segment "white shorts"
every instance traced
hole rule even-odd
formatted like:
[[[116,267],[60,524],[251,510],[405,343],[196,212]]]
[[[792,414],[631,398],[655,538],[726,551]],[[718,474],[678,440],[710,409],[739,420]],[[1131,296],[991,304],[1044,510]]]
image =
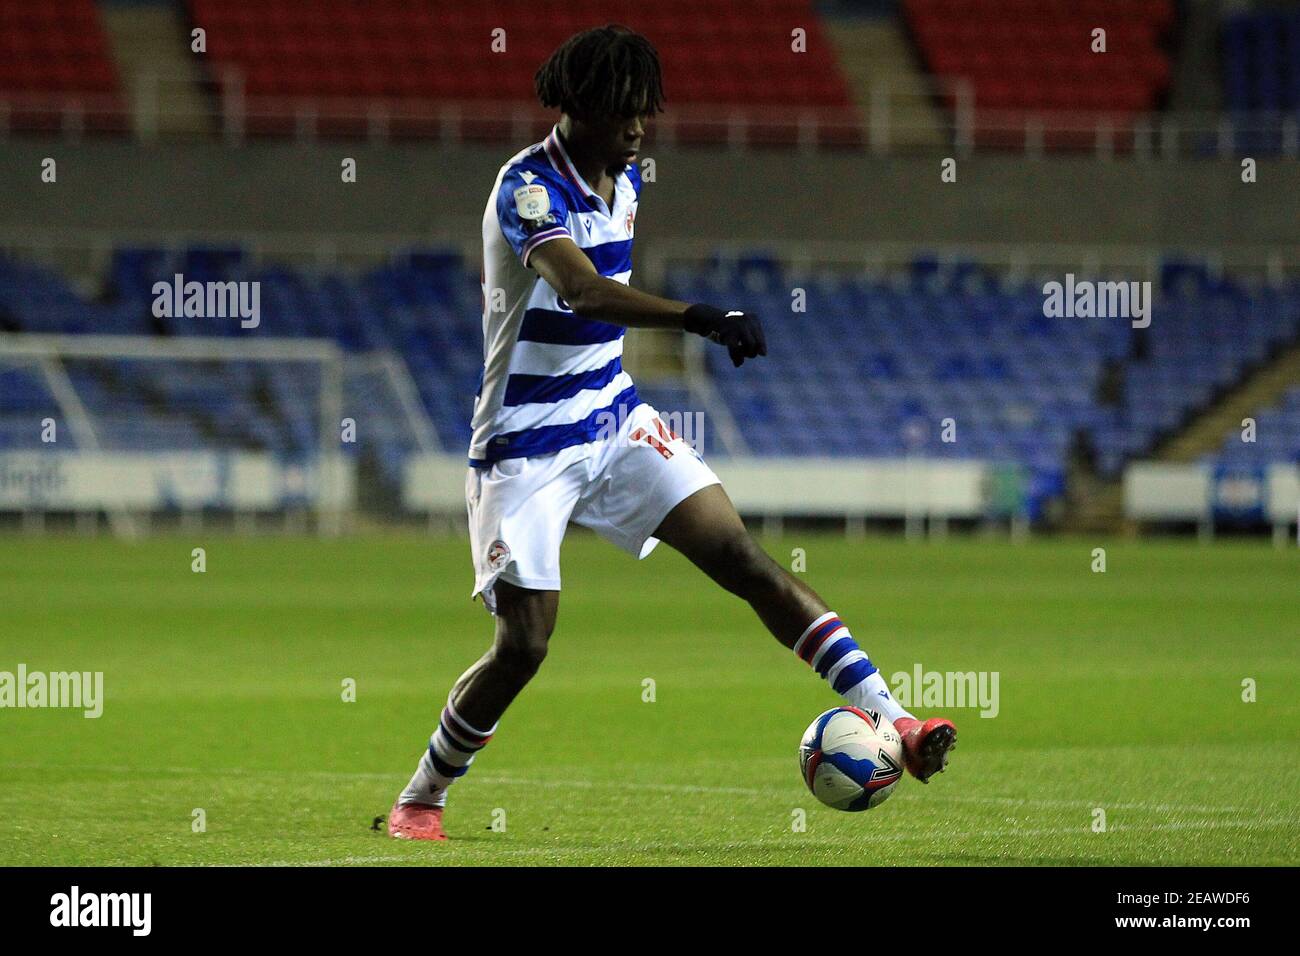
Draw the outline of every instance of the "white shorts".
[[[569,520],[593,530],[639,559],[646,557],[658,543],[652,533],[676,505],[700,489],[720,482],[691,445],[668,430],[653,407],[643,403],[630,411],[615,437],[566,448],[546,455],[501,460],[488,468],[469,468],[466,485],[471,550],[475,572],[474,597],[482,593],[486,609],[495,613],[494,583],[499,579],[527,589],[560,590],[560,548]]]

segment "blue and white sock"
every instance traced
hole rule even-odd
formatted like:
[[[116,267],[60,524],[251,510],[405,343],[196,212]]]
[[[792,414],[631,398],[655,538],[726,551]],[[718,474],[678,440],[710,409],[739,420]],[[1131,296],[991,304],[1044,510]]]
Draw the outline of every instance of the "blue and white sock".
[[[441,715],[438,727],[431,737],[427,751],[422,755],[417,770],[398,799],[399,804],[418,803],[445,807],[447,788],[467,772],[476,755],[492,737],[497,725],[486,731],[476,730],[458,715],[450,698]]]
[[[829,611],[812,622],[793,647],[795,654],[811,666],[852,706],[882,712],[890,721],[913,716],[895,700],[883,678],[865,653],[857,645],[847,628],[834,612]]]

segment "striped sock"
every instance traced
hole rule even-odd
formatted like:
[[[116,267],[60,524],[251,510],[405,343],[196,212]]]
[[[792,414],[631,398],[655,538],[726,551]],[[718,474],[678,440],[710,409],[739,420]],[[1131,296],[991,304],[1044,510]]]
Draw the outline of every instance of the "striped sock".
[[[397,801],[401,804],[416,803],[444,806],[446,802],[446,791],[456,780],[467,772],[476,755],[489,741],[496,729],[496,725],[486,731],[478,731],[459,716],[450,698],[440,717],[439,725],[431,737],[427,751],[421,757],[418,768]]]
[[[865,653],[860,649],[847,628],[834,612],[829,611],[810,623],[792,649],[798,657],[814,668],[850,705],[881,712],[891,721],[912,715],[902,708],[891,694],[883,678]]]

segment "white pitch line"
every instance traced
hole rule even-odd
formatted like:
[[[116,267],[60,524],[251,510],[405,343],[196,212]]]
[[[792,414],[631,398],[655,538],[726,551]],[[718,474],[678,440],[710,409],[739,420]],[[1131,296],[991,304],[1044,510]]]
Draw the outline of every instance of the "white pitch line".
[[[1162,812],[1241,813],[1254,811],[1250,808],[1231,806],[1205,806],[1134,802],[1114,803],[1103,800],[1091,801],[1079,799],[1052,799],[943,794],[942,802],[968,802],[998,804],[1010,806],[1084,808],[1090,809],[1100,807],[1110,810],[1142,810]]]
[[[970,803],[1047,808],[1052,807],[1090,809],[1100,807],[1109,810],[1131,810],[1153,812],[1224,814],[1257,812],[1262,808],[1134,802],[1113,803],[1103,800],[1028,798],[944,793],[940,802]],[[499,775],[484,775],[471,778],[481,784],[543,788],[607,789],[648,792],[760,796],[773,793],[772,789],[699,785],[565,779],[530,779]],[[183,775],[224,776],[297,776],[326,779],[395,780],[396,774],[382,772],[348,771],[303,771],[251,770],[242,768],[208,769],[184,767],[139,768],[135,767],[78,765],[76,769],[83,771],[135,774],[151,769],[155,772]],[[9,764],[13,768],[64,770],[69,769],[40,764]]]
[[[536,788],[567,788],[596,789],[600,788],[633,791],[650,791],[670,793],[702,793],[761,796],[772,791],[758,788],[728,787],[718,787],[703,785],[640,783],[621,781],[551,780],[534,780],[511,777],[485,775],[474,779],[478,784],[525,786]]]
[[[937,802],[956,802],[979,803],[1013,806],[1074,808],[1088,810],[1099,806],[1111,810],[1143,810],[1159,812],[1239,813],[1250,812],[1247,808],[1232,806],[1204,806],[1133,802],[1115,803],[1077,799],[1048,799],[945,794]],[[532,780],[509,777],[494,777],[486,775],[475,779],[477,783],[500,785],[519,785],[543,788],[577,787],[587,789],[602,788],[639,791],[686,792],[755,795],[772,794],[771,790],[735,787],[715,787],[704,785],[644,784],[620,781]]]
[[[665,851],[700,851],[698,845],[679,843],[614,844],[595,848],[549,847],[502,847],[491,850],[494,855],[519,856],[573,856],[596,853],[649,853]],[[932,838],[936,834],[950,840],[972,840],[1011,836],[1040,836],[1078,834],[1090,830],[1087,825],[1072,827],[1056,827],[1025,830],[1014,828],[953,833],[934,831],[873,835],[868,841],[870,845]],[[1114,825],[1096,836],[1101,837],[1116,833],[1142,833],[1189,830],[1247,829],[1282,825],[1295,826],[1297,821],[1293,819],[1270,820],[1182,822],[1144,826]],[[354,856],[306,861],[280,861],[229,865],[236,866],[248,865],[271,867],[300,866],[329,866],[403,862],[412,857],[396,855],[373,855],[369,856]],[[807,849],[806,844],[799,841],[775,842],[751,841],[727,841],[723,848],[730,850],[745,849],[765,849],[770,850]],[[436,862],[432,859],[423,862]]]
[[[1206,806],[1132,802],[1114,803],[1081,799],[1046,799],[952,794],[944,793],[936,802],[958,802],[983,803],[1014,806],[1075,808],[1085,810],[1101,807],[1110,810],[1142,810],[1158,812],[1242,813],[1256,811],[1251,808],[1228,806]],[[704,785],[645,784],[623,781],[551,780],[528,779],[506,776],[485,775],[473,778],[478,783],[493,785],[515,785],[542,788],[571,788],[594,789],[599,788],[638,791],[687,792],[761,796],[771,794],[771,789],[732,787],[716,787]]]

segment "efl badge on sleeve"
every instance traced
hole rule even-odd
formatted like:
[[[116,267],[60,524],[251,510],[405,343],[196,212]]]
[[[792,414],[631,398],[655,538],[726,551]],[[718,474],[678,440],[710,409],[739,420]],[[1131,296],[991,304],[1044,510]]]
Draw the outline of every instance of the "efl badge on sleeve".
[[[545,218],[550,211],[549,195],[545,186],[538,184],[529,184],[516,189],[513,194],[517,211],[521,219],[527,222],[538,222]]]

